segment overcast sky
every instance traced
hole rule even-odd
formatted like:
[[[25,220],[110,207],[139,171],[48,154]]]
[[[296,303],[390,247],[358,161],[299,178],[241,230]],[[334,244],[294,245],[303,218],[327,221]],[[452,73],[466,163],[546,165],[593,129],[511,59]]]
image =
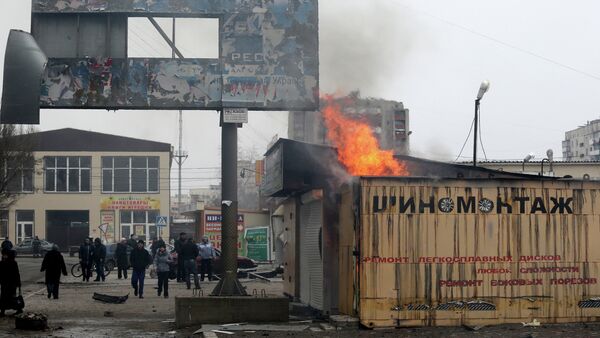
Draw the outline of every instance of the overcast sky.
[[[401,101],[410,109],[411,146],[414,155],[454,161],[463,145],[473,118],[474,100],[481,81],[488,78],[492,86],[481,103],[482,137],[488,159],[521,159],[531,151],[540,159],[552,147],[556,158],[562,157],[561,142],[566,132],[600,116],[600,46],[598,42],[600,2],[591,0],[321,0],[320,5],[321,91],[325,93],[359,89],[363,95]],[[177,112],[153,111],[70,111],[44,110],[41,114],[41,131],[69,127],[167,142],[177,147]],[[219,171],[211,169],[220,165],[218,116],[216,112],[184,112],[184,149],[189,151],[190,157],[184,166],[184,190],[218,182]],[[262,153],[274,135],[287,137],[287,112],[251,112],[249,124],[239,131],[240,148]],[[30,0],[0,1],[0,48],[5,49],[9,28],[30,30]],[[165,52],[160,38],[138,21],[130,40],[132,55],[143,56]],[[215,39],[208,38],[205,44],[188,43],[187,52],[211,55]],[[471,139],[461,155],[468,161],[472,155]],[[208,33],[215,28],[210,22],[201,28]],[[194,38],[191,34],[176,37],[181,41]],[[2,65],[4,56],[2,51],[0,59]]]

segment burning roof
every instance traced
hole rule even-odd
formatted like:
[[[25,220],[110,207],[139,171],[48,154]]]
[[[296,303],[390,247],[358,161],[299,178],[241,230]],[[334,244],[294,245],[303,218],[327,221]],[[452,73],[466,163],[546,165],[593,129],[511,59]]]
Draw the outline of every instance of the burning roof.
[[[264,181],[261,189],[264,196],[280,197],[308,191],[314,189],[335,189],[343,184],[351,181],[354,176],[382,176],[368,173],[353,175],[349,174],[338,158],[338,151],[334,147],[312,144],[286,139],[280,139],[266,152],[266,169]],[[442,162],[401,155],[392,157],[405,168],[410,177],[484,179],[494,178],[505,179],[525,179],[554,180],[552,178],[499,171],[467,165]]]
[[[330,142],[335,146],[339,160],[350,174],[354,176],[372,175],[379,176],[406,176],[409,174],[404,163],[394,158],[393,150],[382,150],[378,141],[371,128],[367,123],[355,120],[343,115],[341,106],[330,96],[325,99],[325,106],[322,110],[325,124],[327,128],[327,136]]]

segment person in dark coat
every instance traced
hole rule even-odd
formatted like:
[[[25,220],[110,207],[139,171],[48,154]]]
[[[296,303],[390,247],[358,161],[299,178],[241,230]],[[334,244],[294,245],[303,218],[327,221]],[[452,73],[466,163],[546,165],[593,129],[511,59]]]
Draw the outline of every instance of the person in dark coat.
[[[13,243],[8,239],[10,238],[6,236],[1,245],[1,249],[4,250],[9,250],[13,249]]]
[[[105,281],[104,266],[106,254],[106,247],[101,242],[100,238],[96,238],[94,241],[93,259],[96,267],[96,271],[97,275],[95,281],[101,281],[99,280]]]
[[[45,283],[47,287],[47,296],[49,300],[52,295],[54,299],[59,299],[59,292],[60,278],[61,274],[67,277],[67,272],[66,267],[63,256],[59,251],[58,245],[53,245],[52,250],[46,253],[43,260],[40,271],[43,272],[45,271]]]
[[[155,257],[157,250],[164,244],[166,248],[166,244],[162,238],[163,237],[159,237],[157,240],[156,236],[153,240],[151,247],[152,255],[152,257]]]
[[[186,240],[186,234],[185,232],[181,232],[179,236],[179,239],[176,240],[174,244],[174,248],[178,256],[177,265],[177,282],[181,282],[185,281],[184,276],[185,275],[185,271],[184,262],[181,255],[183,246],[185,244]]]
[[[87,237],[82,244],[79,249],[79,261],[82,269],[83,275],[83,281],[89,282],[90,277],[92,276],[93,254],[94,250],[89,239]]]
[[[185,280],[187,289],[191,288],[190,274],[193,274],[195,287],[196,289],[200,288],[199,282],[196,265],[196,259],[199,254],[198,248],[191,238],[189,238],[182,248],[181,252],[181,259],[184,263],[185,271]]]
[[[128,246],[126,238],[122,238],[120,243],[118,243],[115,252],[115,256],[117,261],[118,275],[118,279],[122,278],[127,279],[127,272],[129,265],[128,255],[127,250],[128,252]]]
[[[32,249],[33,257],[41,257],[41,242],[38,236],[34,236],[36,237],[32,240]]]
[[[15,259],[17,253],[13,250],[7,249],[2,249],[2,260],[0,263],[0,316],[5,316],[5,310],[14,309],[14,300],[17,295],[17,288],[21,288],[21,282],[18,264]],[[22,309],[17,309],[16,314],[22,313]]]
[[[131,234],[130,237],[130,239],[128,241],[128,245],[133,249],[135,249],[137,245],[137,242],[135,234]]]
[[[130,261],[132,268],[132,276],[131,281],[135,296],[139,296],[139,298],[143,298],[144,284],[145,275],[147,266],[152,263],[152,259],[150,255],[146,250],[144,241],[139,240],[136,248],[131,252],[130,257]]]

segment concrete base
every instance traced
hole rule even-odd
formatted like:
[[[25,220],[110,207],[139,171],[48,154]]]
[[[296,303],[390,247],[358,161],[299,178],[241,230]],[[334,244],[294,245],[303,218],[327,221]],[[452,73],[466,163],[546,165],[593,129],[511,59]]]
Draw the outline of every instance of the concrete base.
[[[345,329],[358,329],[359,327],[359,319],[356,317],[345,315],[333,315],[329,317],[330,323],[334,326],[338,328]]]
[[[266,322],[287,322],[289,319],[289,302],[288,298],[280,297],[175,297],[175,316],[177,328],[181,328],[201,324],[221,324],[245,322],[253,323]]]

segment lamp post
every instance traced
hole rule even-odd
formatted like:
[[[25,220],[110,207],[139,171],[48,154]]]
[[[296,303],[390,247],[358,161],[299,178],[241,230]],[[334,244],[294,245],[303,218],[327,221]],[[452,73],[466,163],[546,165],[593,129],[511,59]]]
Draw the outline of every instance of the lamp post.
[[[535,158],[535,155],[533,153],[529,153],[523,160],[522,165],[522,173],[525,173],[525,163],[529,162],[530,161]]]
[[[546,153],[547,154],[547,158],[544,158],[541,162],[541,169],[540,176],[544,176],[544,163],[545,161],[549,163],[550,168],[550,172],[551,174],[553,170],[552,166],[553,158],[553,151],[552,149],[548,149]]]
[[[488,80],[484,80],[481,84],[477,97],[475,101],[475,107],[474,128],[474,132],[473,155],[473,166],[477,166],[477,147],[478,125],[478,117],[480,106],[480,102],[484,95],[489,89],[490,83]]]

